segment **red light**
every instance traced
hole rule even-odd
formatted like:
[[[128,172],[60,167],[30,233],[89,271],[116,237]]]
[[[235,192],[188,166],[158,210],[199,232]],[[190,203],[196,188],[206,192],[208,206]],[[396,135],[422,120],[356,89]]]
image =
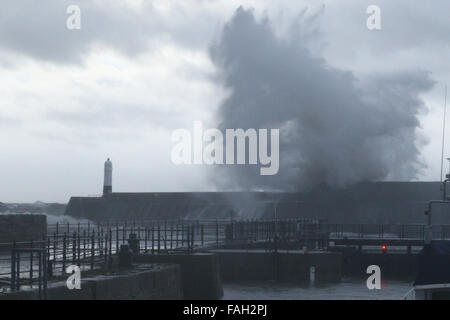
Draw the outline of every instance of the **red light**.
[[[386,251],[387,250],[387,246],[383,244],[381,247],[382,251]]]

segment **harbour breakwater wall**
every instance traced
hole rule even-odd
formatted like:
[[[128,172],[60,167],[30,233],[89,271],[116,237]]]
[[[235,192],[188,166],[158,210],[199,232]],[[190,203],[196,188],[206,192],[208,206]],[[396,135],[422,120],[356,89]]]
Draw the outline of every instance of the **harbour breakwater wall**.
[[[27,214],[2,214],[0,217],[0,243],[10,243],[14,241],[19,242],[34,240],[42,240],[47,232],[47,218],[45,215]]]
[[[156,219],[167,220],[184,218],[191,219],[228,219],[232,218],[243,219],[273,219],[276,215],[278,219],[295,218],[320,218],[327,219],[329,223],[361,223],[392,224],[426,223],[426,218],[423,214],[429,200],[441,199],[440,182],[374,182],[372,183],[360,183],[344,188],[333,188],[322,185],[305,192],[172,192],[146,193],[113,193],[100,197],[71,197],[64,214],[77,218],[85,218],[93,221],[118,220],[145,220]],[[447,213],[449,208],[436,207],[433,216],[435,224],[450,224],[450,217]]]
[[[68,289],[65,281],[61,281],[54,283],[50,283],[46,291],[46,296],[41,299],[52,300],[178,300],[183,298],[180,269],[179,265],[165,264],[163,265],[140,265],[131,270],[121,272],[121,273],[82,277],[81,284],[81,289]],[[35,300],[40,299],[38,291],[37,289],[24,290],[7,293],[0,293],[0,300]]]

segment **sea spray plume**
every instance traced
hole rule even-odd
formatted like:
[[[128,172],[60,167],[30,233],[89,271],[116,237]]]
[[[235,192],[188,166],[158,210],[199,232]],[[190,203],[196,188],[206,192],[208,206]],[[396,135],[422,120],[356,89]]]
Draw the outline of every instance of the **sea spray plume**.
[[[221,128],[280,128],[280,169],[277,176],[259,176],[255,166],[224,166],[219,169],[218,187],[239,190],[297,190],[323,183],[333,186],[345,186],[361,181],[394,180],[409,180],[415,178],[423,166],[417,144],[418,113],[425,107],[419,95],[434,85],[426,72],[419,71],[370,77],[366,79],[358,79],[350,72],[337,69],[327,64],[324,59],[313,56],[308,50],[301,32],[294,32],[282,37],[275,36],[268,17],[258,22],[251,11],[239,8],[224,28],[219,41],[211,47],[211,58],[217,68],[219,82],[231,93],[220,105],[218,113]]]

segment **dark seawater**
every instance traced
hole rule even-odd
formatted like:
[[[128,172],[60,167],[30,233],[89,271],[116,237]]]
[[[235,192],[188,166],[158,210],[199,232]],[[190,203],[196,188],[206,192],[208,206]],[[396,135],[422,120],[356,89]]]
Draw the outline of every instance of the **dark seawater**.
[[[369,290],[366,285],[366,279],[356,278],[345,278],[339,283],[320,284],[310,285],[287,285],[269,281],[265,282],[251,283],[223,283],[224,295],[223,300],[272,300],[367,300],[397,300],[402,298],[412,287],[412,281],[386,280],[382,281],[382,288],[379,290]]]

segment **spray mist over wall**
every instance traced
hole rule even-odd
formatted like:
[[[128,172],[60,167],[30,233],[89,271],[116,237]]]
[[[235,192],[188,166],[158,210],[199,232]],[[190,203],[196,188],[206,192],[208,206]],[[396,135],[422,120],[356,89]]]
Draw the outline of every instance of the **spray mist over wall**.
[[[351,72],[332,67],[322,58],[313,56],[307,48],[307,36],[297,31],[277,38],[268,18],[256,21],[252,11],[239,8],[224,28],[220,38],[211,48],[211,57],[217,69],[219,82],[231,93],[220,105],[218,116],[222,128],[280,128],[280,169],[277,176],[259,176],[259,166],[220,166],[218,184],[220,188],[239,190],[276,190],[293,191],[320,184],[340,187],[362,181],[413,180],[424,166],[420,159],[416,129],[419,125],[418,114],[425,107],[419,95],[433,87],[433,83],[427,72],[415,71],[405,73],[377,75],[358,80]],[[296,28],[308,29],[307,22],[296,23]]]

